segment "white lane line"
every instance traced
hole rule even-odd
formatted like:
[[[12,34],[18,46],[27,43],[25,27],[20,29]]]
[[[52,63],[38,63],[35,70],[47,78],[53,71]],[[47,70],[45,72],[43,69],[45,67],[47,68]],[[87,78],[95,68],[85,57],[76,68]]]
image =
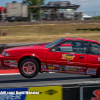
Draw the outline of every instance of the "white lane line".
[[[51,73],[56,73],[54,72],[48,72]]]
[[[21,73],[14,73],[8,74],[10,73],[6,74],[0,74],[1,75],[19,75]]]
[[[65,85],[78,84],[100,84],[100,81],[94,81],[96,80],[92,81],[88,81],[76,82],[70,82],[58,83],[50,83],[42,84],[32,85],[35,86],[53,86],[51,85],[55,86],[60,85]],[[29,84],[28,83],[28,85],[29,85]]]
[[[42,72],[45,73],[57,73],[55,72]],[[38,74],[43,74],[41,72]]]

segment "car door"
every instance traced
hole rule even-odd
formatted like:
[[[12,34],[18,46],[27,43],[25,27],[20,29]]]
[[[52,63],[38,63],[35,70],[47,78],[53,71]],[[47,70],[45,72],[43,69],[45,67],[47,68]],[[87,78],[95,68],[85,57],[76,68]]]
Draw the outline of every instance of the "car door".
[[[85,74],[86,69],[87,65],[87,54],[88,42],[82,41],[69,40],[67,41],[63,42],[65,43],[60,44],[55,47],[52,48],[48,53],[46,62],[47,64],[47,68],[51,71],[66,72],[72,73],[76,73]],[[66,46],[62,47],[61,45],[63,44],[67,44]],[[68,46],[68,44],[69,44],[71,45]]]
[[[97,70],[100,66],[100,44],[95,43],[91,42],[90,44],[90,48],[88,56],[88,64],[86,74],[91,75],[96,75]]]

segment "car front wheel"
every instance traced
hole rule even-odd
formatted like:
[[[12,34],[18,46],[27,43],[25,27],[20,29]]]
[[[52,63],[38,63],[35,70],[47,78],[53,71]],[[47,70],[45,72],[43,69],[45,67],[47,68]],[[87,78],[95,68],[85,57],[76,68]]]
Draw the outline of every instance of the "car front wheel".
[[[28,59],[24,59],[19,65],[19,70],[22,76],[27,77],[25,78],[30,78],[34,77],[38,74],[39,70],[39,65],[37,61],[33,59],[29,58]]]

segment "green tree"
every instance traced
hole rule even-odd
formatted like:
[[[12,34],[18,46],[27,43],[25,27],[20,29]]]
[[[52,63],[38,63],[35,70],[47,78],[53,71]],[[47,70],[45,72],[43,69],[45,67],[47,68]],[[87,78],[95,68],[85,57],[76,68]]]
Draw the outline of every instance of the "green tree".
[[[44,4],[44,0],[23,0],[23,4],[25,4],[29,6],[39,6]],[[29,8],[29,13],[39,13],[40,12],[40,8]]]

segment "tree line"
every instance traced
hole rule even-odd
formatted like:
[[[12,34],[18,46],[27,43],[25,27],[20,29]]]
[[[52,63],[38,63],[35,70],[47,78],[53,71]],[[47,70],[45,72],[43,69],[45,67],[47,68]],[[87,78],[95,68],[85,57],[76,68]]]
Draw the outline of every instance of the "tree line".
[[[27,5],[30,6],[40,6],[44,4],[44,0],[23,0],[23,2],[22,3]],[[29,13],[39,13],[40,11],[40,9],[38,8],[30,8],[28,9]]]

